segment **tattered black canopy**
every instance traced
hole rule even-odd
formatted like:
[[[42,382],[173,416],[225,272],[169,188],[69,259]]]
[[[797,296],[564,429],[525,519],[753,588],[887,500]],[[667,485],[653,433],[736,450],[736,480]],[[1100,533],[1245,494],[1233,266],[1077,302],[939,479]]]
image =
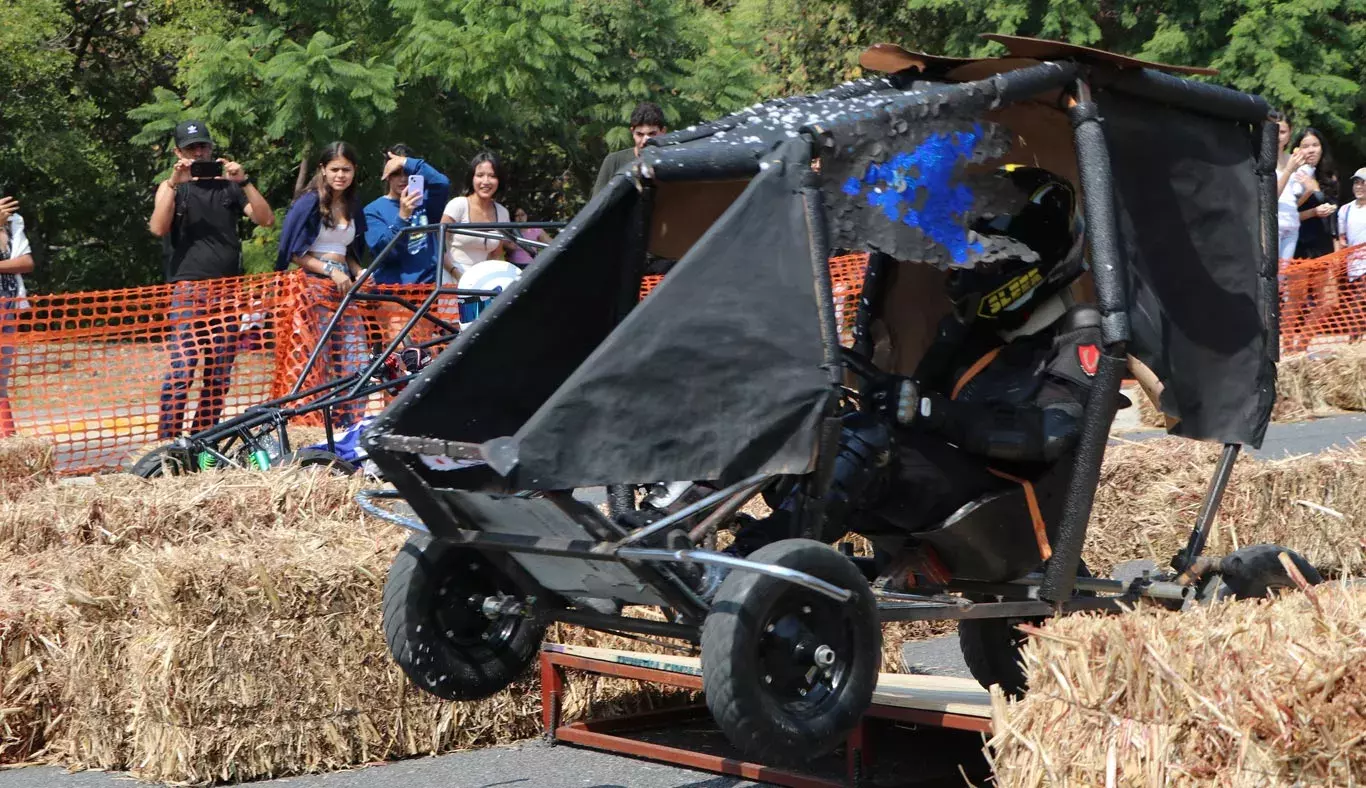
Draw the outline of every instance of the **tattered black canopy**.
[[[369,435],[417,436],[476,445],[487,467],[451,463],[431,453],[390,451],[371,440],[372,453],[386,471],[412,471],[438,487],[484,483],[491,467],[514,489],[549,489],[677,479],[735,479],[755,473],[802,473],[813,467],[819,422],[835,395],[833,318],[824,261],[833,247],[878,249],[904,261],[971,266],[993,254],[985,248],[960,255],[944,239],[953,234],[921,217],[926,200],[908,200],[893,213],[855,185],[896,189],[895,178],[878,180],[900,154],[926,162],[925,146],[971,132],[980,144],[936,163],[936,189],[968,188],[972,211],[989,210],[997,197],[972,179],[1014,155],[1011,138],[982,117],[1014,102],[1050,99],[1085,69],[1076,61],[1038,63],[1013,59],[992,74],[989,61],[969,61],[984,78],[962,83],[928,81],[911,71],[849,83],[819,94],[777,100],[654,140],[636,164],[618,174],[507,292],[387,409]],[[1123,270],[1094,273],[1127,284],[1130,349],[1167,381],[1170,408],[1183,417],[1179,432],[1196,438],[1259,445],[1269,417],[1274,381],[1275,314],[1274,255],[1265,230],[1275,224],[1264,144],[1265,104],[1251,97],[1147,72],[1107,72],[1098,66],[1091,80],[1106,122]],[[657,289],[632,310],[633,266],[646,244],[654,250],[677,249],[680,259]]]

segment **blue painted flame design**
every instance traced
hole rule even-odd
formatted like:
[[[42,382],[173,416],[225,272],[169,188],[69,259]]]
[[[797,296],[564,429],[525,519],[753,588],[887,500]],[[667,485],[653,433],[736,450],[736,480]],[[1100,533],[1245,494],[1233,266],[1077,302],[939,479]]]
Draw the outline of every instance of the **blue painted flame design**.
[[[869,206],[879,208],[887,220],[918,228],[929,238],[945,247],[956,264],[967,264],[969,254],[984,251],[980,243],[967,241],[968,231],[961,220],[973,207],[973,193],[965,184],[951,182],[954,167],[960,160],[972,156],[984,136],[980,124],[975,124],[972,130],[932,135],[910,152],[900,152],[883,164],[870,163],[863,178],[849,177],[841,190],[852,198],[865,194]],[[923,207],[916,210],[917,192],[922,189],[926,192]]]

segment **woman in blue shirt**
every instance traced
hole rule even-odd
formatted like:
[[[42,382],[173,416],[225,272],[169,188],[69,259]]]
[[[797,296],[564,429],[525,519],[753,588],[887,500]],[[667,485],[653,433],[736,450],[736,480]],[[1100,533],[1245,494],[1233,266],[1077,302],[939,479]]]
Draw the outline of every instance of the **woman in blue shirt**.
[[[445,205],[450,193],[450,179],[414,154],[407,146],[399,144],[389,148],[383,176],[388,192],[368,204],[364,211],[367,228],[364,237],[371,254],[377,256],[406,228],[426,226],[433,215],[439,221],[439,214],[432,214],[432,205],[437,212]],[[405,241],[394,245],[373,274],[373,281],[382,284],[434,283],[436,279],[436,233],[411,233]],[[409,176],[420,175],[424,182],[423,192],[408,194],[406,190]]]

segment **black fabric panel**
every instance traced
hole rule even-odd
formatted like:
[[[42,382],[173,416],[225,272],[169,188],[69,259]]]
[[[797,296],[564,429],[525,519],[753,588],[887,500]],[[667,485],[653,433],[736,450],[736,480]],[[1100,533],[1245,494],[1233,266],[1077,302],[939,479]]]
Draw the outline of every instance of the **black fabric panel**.
[[[724,215],[518,433],[513,447],[518,461],[510,474],[519,488],[552,489],[614,483],[688,479],[729,481],[758,472],[803,473],[812,469],[820,417],[834,394],[828,371],[822,368],[822,337],[801,190],[810,145],[800,140],[785,145]]]
[[[477,443],[514,434],[610,332],[616,320],[621,273],[636,193],[632,180],[620,174],[607,185],[520,277],[387,408],[368,433],[431,437]]]
[[[1269,324],[1268,293],[1261,280],[1266,263],[1262,237],[1268,203],[1260,192],[1267,186],[1256,170],[1262,143],[1262,127],[1208,118],[1107,91],[1097,93],[1110,154],[1122,254],[1128,265],[1127,296],[1132,337],[1130,350],[1164,381],[1163,407],[1182,420],[1172,433],[1197,439],[1261,446],[1274,398],[1275,368],[1269,341],[1276,328]]]

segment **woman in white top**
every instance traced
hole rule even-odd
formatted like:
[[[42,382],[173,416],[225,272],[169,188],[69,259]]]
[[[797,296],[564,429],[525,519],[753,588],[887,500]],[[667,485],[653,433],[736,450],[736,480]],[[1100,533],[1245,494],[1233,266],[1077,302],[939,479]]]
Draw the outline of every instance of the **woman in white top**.
[[[1289,121],[1282,117],[1278,121],[1279,152],[1277,172],[1278,214],[1278,257],[1282,260],[1293,259],[1300,228],[1299,206],[1309,198],[1308,186],[1313,170],[1308,164],[1306,152],[1297,148],[1292,152],[1286,151],[1292,135]]]
[[[493,152],[483,151],[475,156],[470,163],[470,172],[463,195],[450,200],[444,209],[442,223],[486,223],[510,221],[508,209],[494,199],[500,192],[504,177],[500,159]],[[470,266],[488,259],[503,259],[505,242],[455,233],[450,233],[446,269],[457,280]]]
[[[356,151],[344,141],[327,145],[320,158],[319,168],[308,188],[296,198],[287,215],[281,237],[281,256],[316,277],[331,280],[338,294],[350,290],[361,269],[358,249],[364,247],[364,219],[355,197]],[[341,379],[361,370],[368,359],[365,324],[359,310],[360,304],[354,303],[341,313],[332,332],[328,337],[327,380]],[[365,402],[353,401],[338,406],[331,411],[335,426],[346,428],[358,422],[363,414]],[[314,330],[321,331],[336,312],[335,299],[319,297],[310,308]]]

